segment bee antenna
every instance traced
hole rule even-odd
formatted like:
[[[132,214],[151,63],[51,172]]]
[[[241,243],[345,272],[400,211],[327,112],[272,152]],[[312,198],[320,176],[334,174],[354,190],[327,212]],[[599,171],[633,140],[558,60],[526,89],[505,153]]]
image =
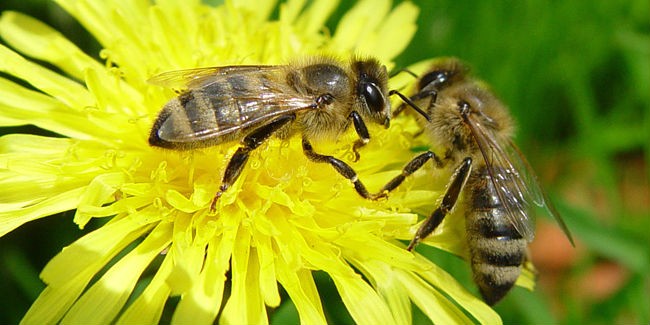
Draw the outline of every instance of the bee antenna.
[[[390,90],[389,92],[389,96],[396,95],[402,99],[405,103],[411,107],[418,113],[424,117],[428,122],[431,122],[431,117],[425,112],[420,108],[412,101],[407,97],[400,93],[399,91],[395,90]]]
[[[407,68],[401,68],[397,71],[391,75],[390,74],[390,78],[392,78],[397,75],[403,72],[407,73],[413,77],[416,78],[418,78],[418,75]]]

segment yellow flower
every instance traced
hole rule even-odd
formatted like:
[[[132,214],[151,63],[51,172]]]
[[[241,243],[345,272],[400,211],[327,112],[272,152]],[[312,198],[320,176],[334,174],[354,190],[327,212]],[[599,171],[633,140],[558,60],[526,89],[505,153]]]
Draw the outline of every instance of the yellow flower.
[[[281,304],[280,286],[289,295],[303,323],[327,323],[313,273],[320,270],[330,277],[354,321],[362,324],[411,323],[411,301],[436,323],[500,322],[500,317],[431,261],[406,251],[402,241],[412,238],[418,216],[408,209],[430,210],[446,184],[446,175],[432,176],[431,169],[417,173],[383,203],[360,199],[348,182],[328,166],[310,162],[303,154],[299,137],[286,140],[271,139],[253,153],[239,180],[221,198],[216,216],[208,213],[209,202],[217,189],[225,165],[238,143],[187,152],[163,150],[147,145],[148,134],[158,111],[174,94],[170,90],[148,84],[146,80],[160,72],[185,68],[239,64],[279,64],[293,58],[326,52],[340,56],[371,55],[391,67],[391,60],[404,49],[415,31],[416,6],[406,1],[392,8],[390,1],[359,1],[343,18],[330,36],[323,25],[338,4],[334,1],[291,1],[280,4],[276,20],[269,18],[277,5],[271,1],[228,1],[217,8],[188,0],[132,1],[58,0],[60,4],[100,41],[104,63],[97,62],[47,25],[15,12],[5,12],[0,19],[0,35],[14,50],[0,45],[0,71],[17,79],[0,78],[0,126],[32,125],[60,134],[62,138],[10,133],[0,138],[0,236],[27,222],[69,210],[76,210],[74,221],[82,228],[93,218],[107,218],[106,224],[71,244],[49,262],[40,275],[47,286],[22,320],[25,324],[68,323],[158,323],[166,305],[174,300],[173,323],[211,323],[218,317],[222,323],[268,323],[268,311]],[[413,136],[419,129],[412,119],[400,118],[387,130],[371,126],[371,142],[361,150],[361,160],[351,163],[369,189],[378,189],[412,157]],[[461,223],[450,218],[426,243],[463,255]],[[349,158],[355,135],[350,132],[336,143],[318,143],[318,151]],[[401,75],[391,81],[394,89],[404,86],[413,80]],[[45,61],[59,70],[52,70],[31,60]],[[153,267],[155,275],[145,281],[143,274]]]

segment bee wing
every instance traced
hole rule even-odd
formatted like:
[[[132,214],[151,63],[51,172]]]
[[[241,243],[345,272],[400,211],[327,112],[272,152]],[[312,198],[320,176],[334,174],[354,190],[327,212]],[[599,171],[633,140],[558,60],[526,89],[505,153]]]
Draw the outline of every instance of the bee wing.
[[[553,217],[556,221],[573,246],[574,244],[573,238],[569,230],[564,221],[547,195],[541,186],[533,169],[519,149],[512,141],[508,140],[508,145],[504,147],[508,151],[508,156],[513,164],[522,174],[525,183],[531,191],[533,202],[539,207],[545,210],[547,214]]]
[[[239,65],[241,66],[232,66],[210,67],[176,70],[164,72],[156,75],[147,80],[148,83],[166,88],[183,89],[198,89],[220,80],[228,75],[243,75],[260,73],[265,71],[270,72],[281,70],[282,66]]]
[[[309,97],[301,97],[291,96],[281,93],[270,92],[268,93],[258,93],[255,97],[239,96],[228,96],[227,100],[239,103],[246,106],[246,110],[241,110],[239,116],[235,118],[221,119],[217,120],[217,125],[211,124],[207,126],[193,128],[193,132],[184,134],[179,134],[172,139],[164,139],[174,142],[183,142],[190,143],[196,141],[203,141],[224,136],[234,132],[266,123],[276,117],[298,111],[316,108],[315,98]],[[205,124],[204,121],[190,120],[190,124]]]
[[[164,121],[160,122],[158,137],[162,140],[170,143],[187,144],[192,146],[203,146],[195,142],[207,142],[240,130],[262,124],[278,116],[317,107],[316,98],[300,94],[284,81],[283,66],[229,66],[231,67],[207,68],[173,71],[155,76],[151,81],[156,84],[168,86],[178,83],[194,90],[184,96],[193,95],[196,101],[209,102],[209,106],[197,104],[183,107],[185,119],[175,119],[176,115],[167,113]],[[190,127],[177,127],[182,124],[188,124]]]
[[[507,141],[503,143],[498,141],[492,132],[488,131],[477,119],[470,115],[469,124],[486,164],[490,177],[498,196],[506,211],[506,217],[523,238],[531,242],[534,237],[534,215],[532,211],[532,204],[546,208],[551,215],[557,215],[554,209],[549,209],[543,193],[534,173],[512,141]]]

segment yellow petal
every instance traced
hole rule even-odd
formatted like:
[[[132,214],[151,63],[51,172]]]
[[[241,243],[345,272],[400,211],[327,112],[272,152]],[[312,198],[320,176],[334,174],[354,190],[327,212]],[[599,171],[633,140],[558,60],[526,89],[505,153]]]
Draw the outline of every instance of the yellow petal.
[[[106,263],[129,244],[148,230],[148,227],[139,227],[126,217],[121,219],[112,221],[103,227],[85,236],[66,248],[47,264],[41,274],[43,281],[49,285],[40,295],[30,308],[22,322],[26,324],[36,324],[57,323],[83,291],[91,280]]]
[[[24,80],[32,85],[36,88],[57,99],[66,105],[74,108],[78,110],[93,106],[94,102],[85,87],[74,81],[58,74],[40,65],[28,61],[5,46],[0,45],[0,71]]]
[[[115,264],[75,302],[63,319],[61,324],[106,324],[112,322],[124,305],[131,293],[136,283],[145,269],[155,257],[161,253],[163,249],[169,245],[171,238],[172,223],[162,223],[152,230],[140,244]]]
[[[260,20],[265,19],[269,16],[277,4],[277,1],[273,0],[266,1],[250,0],[233,0],[232,3],[235,7],[244,9],[251,14],[256,15]],[[295,0],[291,0],[287,2],[296,2]]]
[[[420,309],[426,315],[436,324],[468,324],[473,322],[451,302],[447,298],[425,282],[424,280],[410,273],[404,272],[400,270],[396,271],[406,291],[409,292],[411,299]]]
[[[31,124],[50,131],[66,136],[77,139],[93,139],[102,138],[97,134],[98,126],[89,121],[88,117],[92,110],[87,110],[81,113],[77,109],[64,105],[56,99],[35,91],[27,89],[13,82],[0,78],[0,109],[3,113],[0,117],[0,126],[14,126]]]
[[[216,317],[222,302],[226,271],[229,269],[229,258],[232,251],[232,247],[234,240],[234,234],[230,233],[232,237],[215,237],[208,247],[205,262],[205,266],[197,278],[192,280],[192,287],[184,294],[175,311],[172,320],[172,324],[205,323],[212,323]]]
[[[324,27],[326,21],[339,4],[340,0],[318,0],[310,3],[309,7],[300,16],[294,25],[297,29],[306,33],[307,34],[314,34],[321,31]]]
[[[369,34],[373,32],[376,27],[381,23],[390,9],[390,1],[386,0],[363,0],[356,3],[354,7],[343,16],[337,27],[330,45],[331,47],[346,50],[351,50],[357,48]]]
[[[423,270],[423,265],[416,260],[411,252],[406,251],[402,245],[398,245],[374,236],[366,234],[362,236],[359,230],[350,230],[335,241],[339,245],[345,248],[344,253],[346,258],[354,259],[383,261],[391,265],[398,266],[405,269],[418,270]],[[358,227],[360,228],[368,230],[368,227]],[[358,226],[362,223],[356,223],[355,226]]]
[[[31,306],[21,321],[21,324],[29,325],[30,324],[55,324],[59,323],[64,314],[68,311],[70,307],[82,292],[98,270],[89,268],[78,273],[67,281],[57,286],[48,286],[41,292],[38,298]]]
[[[175,262],[175,266],[167,280],[171,288],[174,295],[182,294],[190,289],[201,270],[207,243],[201,243],[195,242],[191,226],[191,220],[186,213],[180,213],[175,211],[168,216],[169,220],[174,220],[174,230],[172,238],[172,245],[168,253]]]
[[[96,107],[103,112],[105,112],[123,115],[125,120],[129,122],[140,117],[142,110],[144,98],[142,93],[125,81],[116,73],[112,73],[108,70],[102,67],[93,68],[88,67],[83,75],[86,85],[93,96],[96,103]],[[149,126],[147,120],[147,132]]]
[[[535,289],[536,282],[535,284],[536,276],[536,270],[533,264],[528,259],[523,265],[521,274],[517,280],[515,284],[518,286],[525,288],[531,291]]]
[[[108,61],[107,65],[111,66],[115,62],[126,80],[142,84],[149,76],[150,64],[156,64],[154,60],[144,61],[138,60],[143,54],[151,51],[149,37],[151,32],[148,28],[148,11],[151,3],[144,1],[95,1],[81,0],[75,1],[67,0],[56,1],[81,23],[100,43],[105,49],[101,54]],[[174,20],[178,23],[184,19]]]
[[[174,208],[187,213],[191,213],[196,211],[203,206],[198,206],[191,200],[187,198],[181,193],[176,190],[168,190],[164,199]]]
[[[57,31],[37,20],[25,15],[15,12],[3,12],[0,18],[0,36],[12,47],[26,55],[53,64],[74,78],[82,80],[84,70],[90,67],[99,68],[103,67],[99,63],[84,53],[76,46]]]
[[[47,285],[59,286],[65,283],[75,276],[77,272],[81,272],[89,268],[94,268],[98,270],[113,256],[120,252],[123,248],[144,232],[151,228],[145,224],[138,218],[148,212],[152,213],[154,209],[145,209],[139,214],[135,214],[130,217],[125,217],[118,219],[114,219],[103,227],[88,234],[76,241],[50,260],[41,273],[41,277]]]
[[[281,20],[285,21],[288,24],[292,24],[296,18],[304,8],[306,1],[304,0],[291,0],[284,3],[280,4],[280,12]]]
[[[463,287],[449,274],[430,261],[417,254],[417,258],[431,267],[427,272],[419,272],[418,275],[436,288],[443,291],[452,298],[455,302],[469,313],[482,324],[501,324],[500,316],[491,308],[478,298],[470,293]],[[439,311],[431,310],[436,306],[429,306],[429,302],[422,302],[424,306],[418,306],[424,311],[422,308],[428,308],[432,315],[437,315]],[[446,297],[438,306],[448,305],[449,301]],[[432,297],[429,293],[424,295]],[[417,282],[421,282],[418,278]]]
[[[94,178],[86,188],[82,196],[80,197],[77,210],[75,214],[74,221],[82,228],[91,218],[95,217],[93,208],[100,207],[107,203],[114,201],[114,194],[118,186],[126,181],[126,176],[120,172],[115,173],[108,173],[100,175]]]
[[[172,16],[172,12],[158,7],[154,7],[150,9],[151,31],[151,36],[154,41],[155,46],[170,50],[161,51],[160,65],[158,68],[172,70],[191,67],[195,63],[190,56],[186,55],[186,49],[193,47],[186,35],[186,26],[169,25],[169,20],[177,20],[177,18]]]
[[[268,324],[268,318],[260,290],[259,283],[259,263],[255,252],[251,253],[250,248],[250,234],[241,228],[235,240],[235,248],[231,260],[231,270],[232,278],[231,295],[224,307],[220,321],[226,324]]]
[[[266,304],[271,307],[275,307],[279,306],[281,301],[277,283],[275,260],[274,256],[278,253],[275,252],[271,242],[271,238],[268,236],[260,234],[256,234],[254,237],[257,256],[260,266],[260,290]]]
[[[173,266],[173,260],[168,254],[164,259],[160,267],[155,274],[152,280],[147,286],[140,296],[128,307],[116,322],[118,324],[159,324],[161,315],[163,311],[166,302],[171,292],[166,280]]]
[[[277,271],[278,280],[286,291],[297,309],[301,324],[327,324],[325,316],[323,312],[318,291],[311,275],[310,271],[303,269],[296,270],[289,267],[284,260],[277,264],[276,272]]]
[[[357,274],[350,276],[340,276],[331,274],[333,280],[337,288],[345,305],[356,323],[361,324],[394,324],[395,320],[387,304],[370,285],[366,282]]]
[[[406,325],[412,323],[412,305],[407,292],[392,267],[384,263],[378,261],[372,260],[361,261],[355,260],[353,265],[357,268],[368,278],[377,291],[386,302],[390,308],[392,314],[395,320],[396,324],[402,324]]]
[[[360,40],[358,47],[361,53],[373,53],[371,54],[384,62],[388,62],[393,58],[400,54],[409,44],[417,29],[417,27],[415,23],[419,10],[413,3],[407,1],[401,3],[396,7],[384,18],[376,31],[371,35]]]
[[[0,237],[25,223],[47,216],[74,209],[84,188],[75,188],[75,189],[56,194],[40,202],[18,210],[4,211],[0,212]]]

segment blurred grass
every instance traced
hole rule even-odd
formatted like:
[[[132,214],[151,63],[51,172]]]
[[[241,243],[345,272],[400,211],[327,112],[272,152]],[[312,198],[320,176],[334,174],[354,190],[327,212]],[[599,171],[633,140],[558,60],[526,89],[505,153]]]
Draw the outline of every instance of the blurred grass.
[[[553,288],[546,288],[543,280],[535,293],[517,288],[496,308],[506,323],[528,324],[549,323],[572,324],[650,323],[650,237],[646,235],[650,227],[650,18],[650,4],[647,0],[550,2],[542,0],[498,3],[477,1],[414,1],[421,9],[418,33],[406,52],[398,58],[398,67],[405,67],[417,61],[438,56],[457,56],[469,63],[477,76],[485,80],[510,108],[518,125],[517,140],[542,179],[544,184],[579,243],[576,256],[568,267],[553,271]],[[58,218],[47,218],[22,227],[0,239],[0,289],[0,323],[16,323],[43,287],[37,275],[39,271],[57,251],[80,236],[69,215]],[[34,16],[57,28],[95,57],[99,47],[84,30],[51,2],[42,0],[2,0],[0,10],[18,10]],[[597,283],[584,283],[604,263],[615,263],[623,273],[622,280],[605,296],[589,296],[584,289]],[[453,273],[471,290],[475,290],[466,264],[456,258],[434,250],[426,250],[426,254]],[[336,293],[326,275],[317,276],[328,314],[334,323],[349,322],[349,316],[340,302],[328,302]],[[271,320],[276,323],[296,323],[295,308],[289,303],[280,307]],[[341,4],[338,16],[353,4]],[[417,312],[414,317],[417,323],[426,321]],[[336,14],[328,23],[334,27],[337,19]],[[551,276],[541,272],[540,281]]]

